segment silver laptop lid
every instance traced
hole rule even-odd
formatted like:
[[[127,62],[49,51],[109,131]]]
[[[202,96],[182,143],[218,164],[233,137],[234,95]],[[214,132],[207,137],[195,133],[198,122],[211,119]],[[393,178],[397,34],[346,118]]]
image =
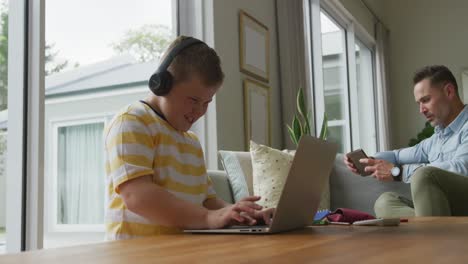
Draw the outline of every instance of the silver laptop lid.
[[[278,232],[303,227],[311,223],[320,203],[320,197],[332,169],[338,148],[337,144],[321,140],[311,136],[303,136],[300,141],[297,150],[279,200],[273,220],[271,224],[270,232]]]

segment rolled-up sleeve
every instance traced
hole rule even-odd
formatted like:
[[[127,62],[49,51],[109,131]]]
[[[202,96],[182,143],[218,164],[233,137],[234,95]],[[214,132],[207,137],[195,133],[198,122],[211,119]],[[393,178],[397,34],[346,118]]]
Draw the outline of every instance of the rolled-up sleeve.
[[[433,136],[420,142],[420,143],[412,147],[404,148],[396,150],[390,151],[378,152],[373,156],[378,159],[382,159],[399,166],[402,166],[402,180],[405,182],[410,182],[411,175],[413,174],[415,170],[423,166],[427,165],[428,161],[428,152],[430,147],[434,140],[435,134]]]

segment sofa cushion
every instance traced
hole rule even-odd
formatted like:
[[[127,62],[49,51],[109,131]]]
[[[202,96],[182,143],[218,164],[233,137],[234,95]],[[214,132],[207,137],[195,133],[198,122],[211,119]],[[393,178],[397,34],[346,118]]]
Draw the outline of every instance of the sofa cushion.
[[[252,166],[250,152],[230,151],[226,151],[220,150],[219,153],[221,160],[223,166],[228,176],[231,185],[234,201],[236,202],[245,197],[253,194]]]
[[[396,192],[406,197],[411,198],[410,185],[402,182],[381,182],[372,177],[365,177],[355,174],[348,170],[343,161],[343,154],[338,154],[336,157],[335,162],[330,179],[331,207],[332,209],[341,208],[348,208],[355,209],[375,215],[373,207],[376,200],[383,192],[391,191]]]
[[[208,174],[213,184],[213,188],[215,189],[218,199],[219,198],[229,203],[234,203],[233,196],[229,182],[228,178],[225,171],[214,170],[210,170],[209,169]]]

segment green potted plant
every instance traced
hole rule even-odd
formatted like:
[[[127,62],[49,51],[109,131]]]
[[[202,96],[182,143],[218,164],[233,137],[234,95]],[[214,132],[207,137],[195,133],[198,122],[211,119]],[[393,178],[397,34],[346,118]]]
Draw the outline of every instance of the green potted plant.
[[[414,138],[410,139],[409,145],[410,147],[415,145],[422,141],[423,140],[432,136],[434,132],[434,129],[429,122],[425,122],[425,127],[417,134],[416,138]]]
[[[292,126],[286,125],[291,139],[293,143],[297,146],[300,139],[303,135],[311,135],[310,119],[311,113],[310,111],[307,111],[305,103],[303,90],[301,87],[298,91],[296,99],[297,108],[297,112],[294,116],[291,125]],[[321,130],[319,138],[325,140],[327,137],[327,117],[324,112],[324,117],[322,123]]]

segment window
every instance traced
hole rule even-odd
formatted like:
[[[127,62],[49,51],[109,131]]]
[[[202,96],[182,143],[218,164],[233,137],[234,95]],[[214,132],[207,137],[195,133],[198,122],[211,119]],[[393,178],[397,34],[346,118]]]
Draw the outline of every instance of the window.
[[[339,143],[339,151],[342,152],[350,148],[350,140],[349,136],[350,132],[348,108],[348,97],[347,60],[345,30],[330,18],[326,13],[322,11],[320,17],[321,26],[323,87],[325,110],[328,120],[328,140]]]
[[[7,108],[8,98],[8,81],[7,83],[8,75],[8,2],[4,0],[0,1],[0,78],[0,255],[6,251],[6,186],[6,180],[7,176],[6,174],[7,152],[7,128],[8,112]]]
[[[44,248],[67,246],[104,240],[105,181],[103,131],[108,120],[126,105],[145,98],[148,92],[147,83],[149,77],[157,68],[161,54],[176,35],[176,0],[140,0],[136,5],[134,1],[95,0],[76,0],[72,1],[46,0],[45,19],[45,90],[44,143],[45,159]]]
[[[102,149],[103,143],[102,133],[103,135],[104,122],[97,122],[95,123],[88,123],[68,125],[61,125],[57,126],[56,151],[56,188],[57,202],[55,222],[58,225],[102,225],[104,214],[104,193],[105,187],[103,174],[105,175]]]
[[[312,52],[314,67],[313,77],[314,83],[314,103],[316,126],[319,130],[324,113],[328,121],[328,140],[338,143],[340,152],[345,153],[358,148],[363,148],[367,153],[372,154],[378,150],[377,120],[375,106],[375,83],[374,76],[375,72],[374,53],[375,40],[359,26],[347,12],[341,12],[339,5],[331,1],[311,0],[311,34]]]
[[[356,39],[355,44],[356,86],[356,91],[350,91],[354,94],[357,94],[356,99],[357,102],[351,104],[351,109],[353,121],[353,148],[363,148],[369,153],[375,153],[377,150],[376,114],[374,103],[375,99],[374,90],[374,73],[373,60],[374,58],[373,51],[365,46],[362,42]]]

